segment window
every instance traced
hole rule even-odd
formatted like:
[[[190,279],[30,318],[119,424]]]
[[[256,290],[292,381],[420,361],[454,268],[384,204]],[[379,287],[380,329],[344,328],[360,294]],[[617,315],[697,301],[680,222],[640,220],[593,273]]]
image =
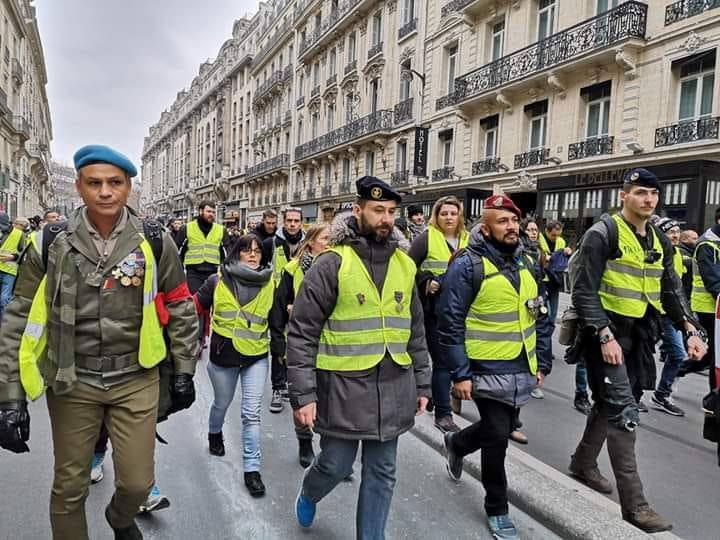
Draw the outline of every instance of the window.
[[[373,79],[370,84],[371,111],[373,113],[377,112],[378,108],[379,90],[379,79]]]
[[[454,82],[456,75],[458,49],[458,45],[452,45],[446,49],[447,59],[447,76],[448,74],[447,82],[448,93],[452,93],[454,90]]]
[[[552,34],[554,30],[556,5],[555,0],[539,0],[538,9],[538,40],[544,39]]]
[[[313,112],[311,119],[312,123],[311,127],[312,131],[311,136],[313,139],[317,137],[318,136],[318,132],[319,116],[317,112]]]
[[[491,48],[492,54],[491,61],[494,61],[498,59],[503,56],[504,43],[505,29],[505,22],[501,21],[493,25],[492,30]]]
[[[540,149],[545,146],[548,103],[546,99],[542,101],[532,104],[525,107],[525,111],[528,116],[530,121],[529,138],[529,150],[535,150]]]
[[[353,33],[348,36],[347,58],[347,62],[350,63],[356,60],[356,35],[354,31]]]
[[[320,28],[321,24],[321,14],[319,13],[318,12],[315,16],[315,24],[314,29],[317,30]]]
[[[335,111],[336,109],[335,103],[328,103],[326,107],[326,111],[327,131],[328,132],[332,131],[334,128]]]
[[[440,154],[442,159],[442,163],[443,167],[449,167],[454,160],[452,155],[453,151],[453,130],[447,130],[439,134],[440,148]]]
[[[329,56],[328,64],[328,68],[329,76],[332,76],[336,74],[336,50],[332,49]]]
[[[402,20],[403,24],[411,22],[415,17],[415,4],[414,0],[404,0],[403,9],[403,15]]]
[[[598,0],[597,5],[597,14],[601,14],[605,12],[618,6],[621,0]]]
[[[377,45],[381,43],[382,39],[381,31],[382,29],[382,17],[381,12],[377,12],[373,15],[372,22],[372,46]]]
[[[350,93],[345,96],[345,103],[346,123],[352,122],[353,118],[353,97]]]
[[[346,158],[343,158],[342,165],[342,180],[343,184],[348,184],[350,181],[350,159]]]
[[[480,121],[481,130],[484,134],[483,141],[483,145],[484,157],[489,158],[495,157],[497,154],[498,130],[499,122],[499,115],[493,115]]]
[[[586,134],[586,138],[593,138],[603,136],[609,133],[610,102],[611,96],[611,82],[607,81],[592,86],[581,89],[581,94],[585,99],[587,103]]]
[[[300,98],[304,96],[304,75],[300,73],[298,80],[298,85],[297,94],[298,98]]]
[[[407,167],[407,141],[401,141],[397,143],[396,156],[396,171],[400,172],[404,172]]]
[[[331,166],[328,162],[324,166],[324,184],[326,185],[330,185],[331,181]]]
[[[319,86],[320,84],[320,67],[319,62],[316,62],[313,67],[313,86],[314,88]]]
[[[690,58],[680,66],[679,120],[691,120],[708,116],[712,113],[715,59],[715,51]]]
[[[686,205],[687,201],[687,193],[688,185],[685,181],[681,183],[668,183],[663,186],[664,204],[665,206],[680,205]]]
[[[412,80],[412,73],[410,72],[411,66],[411,60],[409,59],[401,64],[400,75],[400,101],[404,101],[410,98],[410,87]]]
[[[367,175],[374,175],[375,155],[374,151],[367,151],[366,154],[365,167]]]

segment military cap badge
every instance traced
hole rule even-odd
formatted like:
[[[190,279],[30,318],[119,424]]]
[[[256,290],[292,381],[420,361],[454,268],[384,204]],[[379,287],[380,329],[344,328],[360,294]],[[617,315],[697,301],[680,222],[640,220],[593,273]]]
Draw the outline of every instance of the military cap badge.
[[[370,193],[372,198],[377,200],[381,199],[382,195],[382,189],[379,187],[373,187]]]

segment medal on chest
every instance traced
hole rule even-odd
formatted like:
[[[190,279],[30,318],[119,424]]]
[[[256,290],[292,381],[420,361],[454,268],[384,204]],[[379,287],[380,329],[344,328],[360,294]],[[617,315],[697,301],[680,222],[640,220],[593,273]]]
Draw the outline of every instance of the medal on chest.
[[[132,252],[112,270],[112,274],[120,283],[124,288],[129,286],[138,287],[142,285],[143,280],[141,279],[145,272],[145,260],[142,252]]]

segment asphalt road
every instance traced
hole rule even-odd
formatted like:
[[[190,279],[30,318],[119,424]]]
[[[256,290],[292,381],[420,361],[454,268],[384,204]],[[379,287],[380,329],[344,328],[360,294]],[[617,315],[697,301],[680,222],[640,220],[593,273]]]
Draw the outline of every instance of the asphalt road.
[[[267,412],[269,395],[265,396],[263,419],[263,476],[268,492],[263,499],[251,499],[243,484],[240,402],[231,405],[224,431],[226,439],[226,457],[211,457],[207,450],[207,415],[211,400],[211,391],[204,364],[197,366],[198,401],[189,411],[176,415],[160,427],[159,431],[171,444],[158,450],[156,473],[161,490],[172,499],[170,508],[138,520],[146,539],[308,539],[333,540],[354,538],[355,509],[361,464],[356,462],[354,482],[342,484],[319,505],[315,524],[308,530],[301,530],[295,520],[292,508],[302,472],[297,462],[297,448],[288,406],[280,415]],[[490,539],[482,509],[483,491],[479,483],[466,474],[459,485],[447,478],[444,459],[436,452],[411,434],[402,435],[399,452],[398,476],[387,534],[390,539]],[[48,512],[49,491],[52,477],[52,453],[45,399],[31,405],[31,454],[15,455],[0,450],[0,540],[41,540],[50,538]],[[90,488],[87,510],[91,539],[111,539],[112,535],[102,516],[102,511],[112,495],[112,459],[106,459],[105,480]],[[511,509],[523,538],[543,540],[557,537],[517,509]]]

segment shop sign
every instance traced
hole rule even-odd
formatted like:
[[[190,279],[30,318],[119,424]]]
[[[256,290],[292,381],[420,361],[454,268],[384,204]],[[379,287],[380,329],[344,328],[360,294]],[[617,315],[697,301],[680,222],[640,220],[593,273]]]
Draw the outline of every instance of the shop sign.
[[[415,127],[415,134],[414,159],[413,175],[419,177],[427,178],[427,164],[428,142],[428,138],[429,128]]]
[[[592,186],[612,184],[621,184],[625,176],[630,169],[628,168],[621,169],[609,170],[584,173],[576,175],[575,178],[574,186],[578,187],[587,186]]]

